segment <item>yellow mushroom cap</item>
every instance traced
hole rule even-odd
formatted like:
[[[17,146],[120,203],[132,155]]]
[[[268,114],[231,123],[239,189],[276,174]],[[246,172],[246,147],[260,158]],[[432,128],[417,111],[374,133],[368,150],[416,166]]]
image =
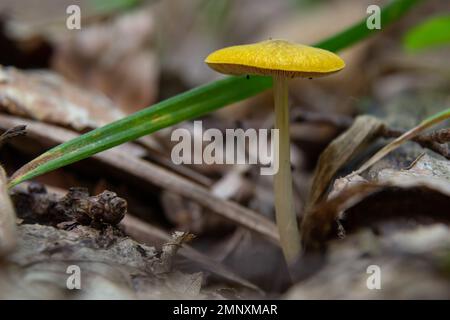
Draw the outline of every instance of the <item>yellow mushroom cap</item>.
[[[276,75],[290,77],[315,77],[327,75],[339,71],[345,67],[344,61],[337,55],[329,51],[304,45],[292,43],[284,40],[268,40],[257,43],[246,45],[241,45],[224,48],[211,53],[205,60],[209,67],[221,73],[235,75],[251,74],[256,75]]]

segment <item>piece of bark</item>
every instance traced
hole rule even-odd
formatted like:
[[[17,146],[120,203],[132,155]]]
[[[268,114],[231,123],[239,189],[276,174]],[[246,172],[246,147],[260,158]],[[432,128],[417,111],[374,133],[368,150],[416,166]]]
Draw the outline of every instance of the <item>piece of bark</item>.
[[[166,267],[167,272],[163,274],[154,272],[171,259],[162,260],[158,257],[160,253],[154,248],[136,242],[116,231],[110,229],[105,232],[94,229],[87,226],[79,226],[70,231],[60,230],[50,226],[24,224],[18,227],[20,241],[17,249],[0,267],[0,298],[45,299],[55,298],[62,299],[195,299],[206,297],[201,288],[201,273],[187,274]],[[81,285],[81,290],[68,290],[67,283],[72,273],[67,271],[69,266],[76,266],[80,267]],[[171,242],[179,240],[172,238]]]
[[[179,256],[183,257],[194,263],[200,270],[210,273],[220,279],[252,290],[252,292],[263,294],[262,290],[253,284],[234,273],[226,267],[188,245],[184,244],[178,251]],[[139,242],[151,246],[162,246],[166,243],[170,243],[172,239],[169,233],[136,217],[131,214],[127,214],[121,222],[119,227],[124,230],[127,235]],[[56,202],[62,198],[66,191],[59,188],[44,186],[48,191],[44,197],[40,197],[41,203]],[[27,193],[30,188],[34,188],[35,183],[29,182],[25,182],[24,184],[16,187],[11,191],[14,193]],[[30,210],[34,207],[32,203],[25,201],[26,206],[21,205],[19,209],[21,216],[33,214]],[[41,223],[54,225],[54,221],[47,221],[39,219],[38,212],[34,212],[34,219],[29,220],[31,223],[40,221]],[[45,197],[50,198],[45,201]],[[22,219],[24,223],[27,219]]]

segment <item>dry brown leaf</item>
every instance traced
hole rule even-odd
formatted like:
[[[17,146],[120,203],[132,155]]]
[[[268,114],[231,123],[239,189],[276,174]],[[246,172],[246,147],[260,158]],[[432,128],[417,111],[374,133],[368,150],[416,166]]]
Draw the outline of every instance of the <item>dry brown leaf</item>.
[[[201,297],[201,293],[203,278],[203,273],[199,272],[191,274],[185,274],[178,271],[173,272],[167,277],[166,282],[169,288],[175,292],[180,295],[185,299],[197,299]]]
[[[179,255],[198,263],[203,269],[222,278],[253,290],[259,293],[262,293],[261,289],[231,271],[223,265],[213,260],[209,257],[187,245],[186,245],[179,249]],[[170,237],[166,232],[147,223],[131,215],[127,215],[122,222],[122,226],[124,226],[127,234],[128,234],[138,241],[149,244],[150,243],[154,243],[155,239],[158,240],[169,241]]]
[[[4,110],[9,113],[16,115],[69,127],[79,130],[89,129],[98,127],[119,119],[125,115],[108,99],[102,95],[84,90],[69,83],[59,76],[51,72],[21,71],[12,67],[4,67],[0,66],[0,110]]]
[[[373,140],[377,135],[379,131],[383,126],[383,122],[374,117],[365,115],[357,117],[351,127],[345,132],[337,138],[324,150],[319,159],[317,167],[315,171],[312,186],[307,203],[306,211],[315,206],[324,196],[333,178],[340,169],[365,145]]]
[[[94,88],[105,94],[121,107],[127,113],[131,113],[154,103],[158,93],[159,66],[153,45],[154,39],[154,18],[151,8],[146,8],[123,14],[112,20],[87,26],[78,32],[69,34],[59,39],[55,45],[56,49],[53,59],[53,68],[66,77],[86,88]]]
[[[290,288],[283,298],[288,299],[393,299],[450,299],[450,289],[448,273],[450,270],[448,262],[450,255],[450,229],[448,225],[438,224],[424,226],[415,226],[409,229],[395,229],[389,234],[375,234],[368,229],[364,229],[341,240],[336,240],[329,243],[328,249],[320,266],[302,265],[303,268],[314,268],[314,274]],[[370,290],[367,284],[370,284],[374,274],[369,267],[380,267],[380,290]]]
[[[376,228],[383,228],[383,222],[399,220],[408,222],[403,225],[409,225],[414,221],[418,223],[442,222],[450,223],[450,168],[450,162],[445,160],[439,160],[429,156],[423,156],[409,170],[401,170],[385,169],[380,171],[374,180],[368,181],[357,175],[352,175],[336,180],[334,187],[327,201],[316,206],[311,212],[311,218],[303,226],[303,239],[305,247],[311,249],[322,248],[326,241],[338,233],[342,236],[347,232],[351,232],[363,226],[370,226]]]
[[[155,248],[140,244],[115,232],[108,232],[104,233],[89,227],[79,226],[70,231],[60,230],[49,226],[24,224],[18,227],[20,241],[17,250],[9,256],[8,261],[0,266],[0,298],[35,298],[43,299],[47,298],[84,299],[163,299],[186,298],[187,292],[190,298],[197,298],[201,294],[198,281],[189,286],[183,279],[198,279],[198,274],[188,275],[177,272],[174,276],[170,273],[165,276],[161,276],[153,273],[153,264],[160,262]],[[66,283],[70,275],[66,271],[69,265],[76,265],[80,267],[82,290],[67,290]]]

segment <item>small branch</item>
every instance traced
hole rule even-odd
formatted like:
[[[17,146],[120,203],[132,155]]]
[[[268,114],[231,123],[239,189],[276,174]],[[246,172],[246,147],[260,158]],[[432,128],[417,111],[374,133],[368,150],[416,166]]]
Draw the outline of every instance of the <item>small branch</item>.
[[[442,129],[426,134],[421,134],[411,140],[424,147],[437,153],[450,160],[450,151],[447,143],[450,142],[450,128]],[[346,129],[353,123],[353,119],[349,116],[333,114],[325,114],[316,112],[304,111],[294,117],[295,120],[300,121],[316,123],[329,124],[339,128]],[[393,129],[386,126],[380,131],[379,135],[384,138],[395,138],[399,137],[407,131]]]
[[[447,144],[450,140],[450,128],[439,130],[426,134],[419,135],[411,140],[426,148],[427,148],[437,153],[450,160],[450,151]],[[396,138],[402,135],[405,131],[400,130],[392,129],[385,127],[381,132],[381,136],[388,138]]]
[[[334,113],[327,114],[316,112],[307,111],[302,109],[299,113],[297,108],[293,110],[295,110],[293,119],[294,121],[315,123],[324,124],[329,124],[339,128],[346,129],[350,127],[353,122],[353,118],[345,115],[333,114]]]
[[[431,141],[441,144],[447,143],[450,142],[450,128],[445,128],[447,129],[441,129],[427,135],[424,135],[424,137],[428,137]]]

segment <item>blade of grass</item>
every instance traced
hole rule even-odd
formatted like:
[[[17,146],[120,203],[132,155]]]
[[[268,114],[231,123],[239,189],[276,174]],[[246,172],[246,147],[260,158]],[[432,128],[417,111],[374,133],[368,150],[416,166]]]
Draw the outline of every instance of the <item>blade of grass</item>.
[[[244,77],[230,77],[194,89],[168,99],[127,117],[95,130],[53,148],[27,164],[14,173],[9,184],[11,187],[21,182],[55,169],[86,158],[96,153],[106,150],[123,143],[140,137],[185,120],[192,119],[228,104],[250,97],[263,90],[271,87],[271,78],[265,77],[253,77],[248,80]]]
[[[397,148],[405,142],[415,137],[425,130],[445,120],[450,118],[450,108],[449,108],[430,117],[421,122],[419,125],[411,129],[384,147],[380,150],[360,167],[358,170],[353,173],[355,175],[360,174],[369,168],[388,154]]]
[[[163,101],[130,116],[92,131],[73,140],[67,142],[52,149],[20,168],[12,177],[9,186],[11,187],[19,183],[45,173],[86,158],[94,154],[148,134],[183,121],[195,118],[235,102],[245,99],[272,87],[271,78],[254,76],[249,79],[242,77],[230,77],[196,88]],[[333,51],[341,50],[361,40],[378,31],[367,29],[365,18],[353,26],[315,45],[319,47]],[[424,0],[396,0],[385,6],[381,12],[383,27],[397,20],[402,16],[413,6]]]
[[[279,236],[275,224],[267,218],[258,213],[229,200],[218,197],[208,189],[178,174],[164,168],[158,165],[129,154],[125,148],[115,148],[92,156],[97,160],[101,162],[117,174],[126,176],[135,182],[138,180],[140,185],[155,186],[162,189],[179,195],[186,199],[192,200],[201,205],[213,214],[217,214],[237,225],[241,226],[261,235],[276,245],[279,241]],[[67,129],[37,121],[23,119],[19,117],[4,115],[0,115],[0,129],[9,128],[21,124],[27,124],[28,135],[31,141],[44,141],[51,145],[56,145],[69,138],[78,135]],[[130,184],[136,186],[131,180]]]

